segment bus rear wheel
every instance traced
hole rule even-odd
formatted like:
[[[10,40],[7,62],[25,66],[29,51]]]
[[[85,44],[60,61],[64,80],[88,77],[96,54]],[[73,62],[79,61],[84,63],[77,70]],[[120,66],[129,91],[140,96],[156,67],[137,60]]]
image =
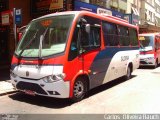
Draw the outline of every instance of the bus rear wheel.
[[[131,66],[128,66],[127,70],[127,74],[124,76],[125,80],[128,80],[132,77],[131,76],[132,71]]]
[[[87,90],[87,82],[84,78],[83,80],[83,77],[79,77],[75,82],[74,84],[73,91],[73,97],[71,98],[72,102],[76,102],[80,101],[85,97]]]

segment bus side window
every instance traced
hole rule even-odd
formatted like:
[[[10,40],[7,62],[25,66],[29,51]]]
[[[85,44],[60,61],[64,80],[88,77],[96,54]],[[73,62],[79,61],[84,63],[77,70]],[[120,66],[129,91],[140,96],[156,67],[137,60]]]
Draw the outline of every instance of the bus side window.
[[[105,46],[118,46],[119,44],[117,30],[117,26],[115,24],[106,22],[103,22],[103,28],[104,40]]]
[[[93,38],[93,42],[92,40],[94,47],[100,47],[100,27],[93,26],[93,29],[91,26],[91,34],[90,32],[91,36],[91,41]]]
[[[93,49],[99,47],[100,47],[100,28],[95,26],[91,26],[90,33],[89,32],[87,36],[88,38],[88,46],[87,44],[88,49]]]
[[[138,46],[138,39],[137,30],[136,29],[130,28],[129,33],[129,35],[132,47],[133,46]]]
[[[84,16],[84,18],[90,26],[90,31],[88,34],[85,30],[82,34],[82,40],[81,40],[83,48],[83,52],[86,52],[100,47],[101,40],[100,29],[101,25],[100,27],[100,20],[97,19],[92,17],[86,16]]]
[[[77,23],[77,25],[74,32],[72,39],[72,41],[70,47],[69,55],[68,60],[71,61],[77,57],[78,55],[78,36],[79,26]]]
[[[121,46],[129,46],[130,45],[129,32],[127,27],[122,26],[118,26],[119,32],[119,42]]]

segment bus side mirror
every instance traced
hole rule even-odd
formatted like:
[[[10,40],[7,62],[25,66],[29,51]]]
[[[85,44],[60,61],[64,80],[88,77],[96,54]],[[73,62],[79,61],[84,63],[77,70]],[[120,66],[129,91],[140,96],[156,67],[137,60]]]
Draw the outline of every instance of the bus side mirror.
[[[87,25],[87,21],[83,18],[80,18],[79,23],[79,24],[81,27],[85,25],[86,23]]]
[[[91,27],[90,24],[86,24],[85,26],[85,30],[87,33],[91,33],[90,32]]]
[[[26,30],[27,26],[22,26],[24,27],[19,28],[18,37],[18,41],[20,41],[22,37]]]
[[[23,33],[19,32],[18,35],[18,41],[20,41],[23,35]]]

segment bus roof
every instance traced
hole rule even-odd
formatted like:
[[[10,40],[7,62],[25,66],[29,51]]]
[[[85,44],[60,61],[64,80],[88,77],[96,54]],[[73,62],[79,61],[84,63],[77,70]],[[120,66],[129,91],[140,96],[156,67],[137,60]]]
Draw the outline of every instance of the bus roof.
[[[94,13],[87,11],[66,11],[62,12],[58,12],[50,14],[37,18],[31,21],[33,21],[39,19],[45,18],[48,17],[56,16],[61,15],[68,15],[72,14],[76,16],[83,15],[88,15],[94,17],[98,19],[104,20],[112,23],[116,23],[117,24],[126,26],[138,29],[138,26],[133,25],[128,23],[129,22],[125,22],[127,21],[122,19],[112,16],[114,17],[108,16],[110,15],[107,16]]]

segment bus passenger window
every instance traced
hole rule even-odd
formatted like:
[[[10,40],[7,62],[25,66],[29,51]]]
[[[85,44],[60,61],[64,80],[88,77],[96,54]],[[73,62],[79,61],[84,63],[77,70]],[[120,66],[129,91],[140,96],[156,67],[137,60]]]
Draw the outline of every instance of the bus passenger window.
[[[81,40],[82,43],[81,43],[83,47],[83,52],[89,51],[90,50],[100,47],[100,27],[99,27],[92,25],[90,29],[90,33],[83,32],[82,35],[83,36]]]
[[[90,26],[90,32],[88,33],[84,30],[82,33],[82,37],[81,42],[83,43],[81,43],[83,47],[83,52],[86,52],[100,47],[100,45],[101,41],[100,43],[101,38],[100,35],[101,37],[100,32],[100,20],[97,19],[92,17],[86,16],[84,16],[84,18]]]
[[[71,61],[77,57],[78,53],[78,32],[79,28],[78,25],[77,25],[74,32],[72,39],[71,45],[70,46],[70,50],[68,60]]]
[[[138,46],[138,39],[137,30],[136,29],[132,29],[132,27],[129,31],[129,34],[132,47],[133,46]]]
[[[127,27],[119,26],[118,25],[119,33],[119,42],[121,46],[129,46],[130,45],[129,32]]]
[[[115,24],[106,22],[103,22],[103,28],[104,40],[105,46],[117,46],[119,44],[117,30],[117,26]]]

